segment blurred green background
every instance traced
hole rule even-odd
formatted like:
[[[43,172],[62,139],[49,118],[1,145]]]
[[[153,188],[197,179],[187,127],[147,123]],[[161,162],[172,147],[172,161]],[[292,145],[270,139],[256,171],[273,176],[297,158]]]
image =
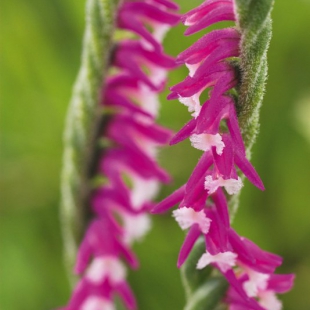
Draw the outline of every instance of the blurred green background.
[[[1,91],[0,135],[1,139],[0,172],[0,310],[46,310],[55,308],[66,303],[70,292],[62,261],[62,243],[59,221],[59,176],[61,167],[62,137],[65,116],[73,83],[79,67],[82,35],[84,27],[84,1],[64,0],[13,0],[1,2],[0,14],[1,48],[0,69]],[[284,257],[284,263],[278,272],[298,274],[294,290],[283,297],[286,310],[310,310],[310,163],[310,37],[308,31],[310,24],[310,0],[277,0],[273,11],[274,29],[269,55],[269,76],[266,95],[261,113],[261,131],[253,152],[252,161],[265,183],[266,191],[262,193],[247,182],[242,194],[241,204],[233,226],[239,233],[251,239],[265,249],[279,254]],[[177,254],[184,235],[169,215],[154,217],[152,232],[135,248],[141,261],[141,269],[129,275],[141,310],[180,310],[184,303],[184,295],[176,265]],[[187,141],[180,145],[169,148],[160,153],[161,164],[170,171],[174,178],[174,183],[162,190],[162,197],[186,180],[198,159],[199,153],[191,148]],[[166,102],[163,95],[160,123],[177,130],[190,118],[186,109],[175,101]],[[185,27],[180,26],[169,33],[165,42],[167,51],[173,56],[185,49],[195,38],[181,37]],[[183,12],[201,3],[197,0],[178,0]],[[186,69],[178,69],[171,77],[170,85],[180,81],[186,74]]]

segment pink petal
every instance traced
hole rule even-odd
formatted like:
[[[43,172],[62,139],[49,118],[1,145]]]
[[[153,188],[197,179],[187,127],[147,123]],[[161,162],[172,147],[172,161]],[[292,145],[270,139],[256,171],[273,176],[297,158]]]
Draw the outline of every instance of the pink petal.
[[[192,189],[205,175],[210,166],[213,164],[213,159],[211,153],[212,152],[204,152],[204,153],[200,158],[189,179],[186,185],[186,193],[190,192]]]
[[[248,266],[256,271],[263,273],[273,273],[276,267],[280,266],[282,262],[282,258],[277,255],[261,250],[259,247],[249,240],[243,237],[239,237],[236,232],[230,229],[229,235],[229,239],[232,247],[233,247],[235,252],[238,253],[238,258],[244,265]]]
[[[152,209],[151,213],[162,213],[166,211],[174,206],[179,203],[183,199],[185,192],[185,185],[183,185],[169,196],[159,203]]]
[[[225,195],[224,194],[222,189],[220,187],[212,196],[217,212],[219,216],[220,221],[228,228],[230,227],[230,222],[229,217],[228,208]]]
[[[236,113],[233,103],[232,102],[229,106],[229,113],[226,121],[232,140],[233,140],[234,148],[238,150],[239,152],[245,156],[245,147],[242,138],[240,130]]]
[[[195,243],[199,237],[201,233],[199,228],[198,224],[194,224],[190,229],[187,234],[180,251],[178,259],[177,266],[179,268],[181,267],[187,258],[191,251]]]
[[[184,97],[190,97],[203,90],[208,87],[213,86],[222,75],[226,75],[231,69],[229,65],[225,63],[216,63],[208,68],[207,70],[203,71],[198,69],[193,77],[188,77],[183,81],[169,89],[173,92],[168,96],[168,99],[177,99],[179,96]]]
[[[188,29],[183,33],[186,35],[190,35],[203,29],[215,23],[223,21],[235,21],[235,16],[233,11],[233,7],[231,2],[225,1],[219,1],[217,2],[212,2],[207,4],[199,13],[197,12],[196,14],[186,18],[186,24],[190,25]]]
[[[294,283],[295,275],[293,274],[272,274],[268,282],[268,290],[271,290],[277,293],[285,293],[291,289]]]
[[[171,1],[167,0],[153,0],[153,1],[165,6],[169,9],[176,10],[180,9],[179,8],[179,6],[175,3]]]
[[[179,131],[171,140],[169,145],[173,145],[178,143],[184,140],[190,136],[193,132],[196,126],[197,121],[195,120],[197,119],[192,119],[182,128]]]
[[[130,310],[134,310],[138,308],[137,307],[135,299],[133,294],[128,284],[125,281],[119,284],[115,287],[115,291],[119,294],[125,303],[127,308]]]
[[[218,172],[225,180],[233,178],[237,180],[238,176],[234,167],[234,155],[232,145],[232,143],[229,135],[223,133],[222,138],[225,145],[222,155],[218,155],[214,150],[213,152],[213,156],[215,165]]]
[[[260,189],[263,190],[265,189],[262,181],[257,173],[251,164],[246,158],[246,157],[241,154],[240,152],[236,151],[235,154],[235,163],[245,175],[249,180],[254,185]]]

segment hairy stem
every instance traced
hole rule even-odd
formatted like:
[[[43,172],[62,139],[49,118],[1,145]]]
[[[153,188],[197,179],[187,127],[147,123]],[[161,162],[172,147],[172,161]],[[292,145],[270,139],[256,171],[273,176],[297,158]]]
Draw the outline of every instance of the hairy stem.
[[[246,149],[247,157],[250,161],[251,155],[251,150],[254,144],[259,131],[259,114],[265,92],[265,85],[268,71],[267,58],[267,53],[271,37],[272,26],[270,15],[274,1],[272,0],[252,0],[248,1],[242,0],[235,0],[238,24],[237,26],[241,32],[241,36],[240,74],[241,80],[237,105],[238,116],[240,129],[242,134]],[[239,194],[232,196],[228,198],[230,212],[232,220],[238,208],[240,191]]]

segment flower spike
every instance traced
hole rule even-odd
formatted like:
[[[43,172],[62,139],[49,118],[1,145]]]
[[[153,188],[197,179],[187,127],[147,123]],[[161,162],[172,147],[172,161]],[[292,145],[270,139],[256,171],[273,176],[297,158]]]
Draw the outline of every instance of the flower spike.
[[[106,180],[91,191],[89,199],[91,218],[78,251],[75,269],[80,279],[67,306],[62,310],[114,310],[114,296],[118,295],[123,301],[125,308],[131,310],[137,309],[135,298],[126,280],[126,264],[133,268],[138,268],[138,261],[131,249],[131,245],[134,241],[139,240],[147,233],[151,225],[148,213],[154,207],[153,200],[159,189],[160,183],[170,181],[170,177],[156,162],[157,147],[167,144],[171,137],[171,131],[155,124],[159,106],[158,93],[162,91],[165,85],[167,72],[176,66],[174,59],[163,53],[161,42],[166,31],[179,22],[179,15],[174,11],[179,7],[169,0],[124,0],[117,10],[116,23],[120,29],[125,29],[133,32],[140,38],[117,41],[110,57],[111,61],[109,73],[101,92],[103,113],[108,114],[104,130],[100,130],[98,139],[102,140],[105,147],[100,151],[96,169],[98,174]],[[204,231],[208,230],[208,220],[202,217],[197,219]]]
[[[283,293],[291,288],[294,276],[290,275],[275,275],[275,269],[282,264],[282,258],[274,254],[263,251],[251,241],[238,235],[231,227],[227,197],[238,193],[243,185],[241,173],[259,189],[264,190],[263,182],[247,157],[246,146],[243,140],[238,118],[240,111],[238,96],[243,86],[241,62],[243,31],[239,26],[238,0],[206,0],[199,6],[182,16],[181,20],[188,27],[184,35],[196,33],[218,22],[231,21],[236,23],[236,27],[214,30],[204,35],[195,43],[177,56],[176,63],[185,65],[189,70],[189,74],[184,80],[170,88],[171,92],[167,99],[177,99],[188,108],[192,118],[170,141],[171,146],[188,138],[193,146],[203,153],[187,182],[180,188],[153,208],[152,213],[164,212],[178,204],[178,208],[172,212],[181,229],[189,229],[179,254],[177,265],[181,267],[190,255],[197,240],[203,237],[205,245],[205,252],[200,254],[196,268],[203,269],[211,265],[222,274],[229,284],[229,289],[221,301],[227,304],[229,310],[281,310],[281,304],[275,293]],[[209,87],[209,98],[204,103],[200,103],[200,96]],[[192,309],[197,296],[188,300],[188,306]],[[193,293],[202,290],[199,286]],[[191,258],[187,264],[193,264]],[[203,304],[200,299],[199,308]],[[195,251],[193,257],[198,257]]]

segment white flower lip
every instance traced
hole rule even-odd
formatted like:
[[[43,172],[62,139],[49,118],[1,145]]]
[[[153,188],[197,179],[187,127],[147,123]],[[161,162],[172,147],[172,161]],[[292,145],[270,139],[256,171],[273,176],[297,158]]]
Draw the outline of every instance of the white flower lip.
[[[139,210],[145,202],[153,199],[157,193],[159,189],[159,185],[158,181],[153,179],[147,180],[141,178],[136,175],[132,175],[133,187],[132,191],[131,192],[131,203],[133,207],[135,210]]]
[[[150,230],[151,226],[151,221],[148,215],[147,214],[143,214],[133,215],[123,213],[122,216],[124,224],[124,240],[126,244],[131,244],[134,240],[140,241],[146,233]]]
[[[146,85],[140,82],[138,82],[139,88],[139,99],[142,107],[144,111],[145,111],[152,115],[154,118],[158,116],[159,107],[160,105],[157,94],[153,91]]]
[[[221,155],[225,146],[225,145],[220,134],[215,134],[215,135],[203,133],[204,134],[193,134],[190,138],[191,143],[194,148],[204,151],[210,151],[212,147],[216,147],[216,151],[218,155]]]
[[[245,291],[249,297],[257,297],[259,292],[260,291],[262,291],[266,290],[270,276],[269,274],[265,274],[253,271],[254,270],[250,270],[247,272],[249,279],[243,283],[243,287]]]
[[[190,97],[183,97],[179,96],[178,101],[179,99],[179,102],[188,107],[188,111],[190,112],[194,112],[191,115],[195,118],[197,118],[199,116],[201,108],[200,101],[199,99],[200,93],[198,93]]]
[[[198,224],[200,229],[202,233],[207,234],[209,230],[211,221],[211,219],[207,218],[203,210],[197,212],[191,208],[183,207],[181,208],[173,211],[173,215],[181,228],[182,229],[184,230],[190,227],[194,224]]]
[[[224,187],[226,190],[228,194],[232,195],[238,193],[243,186],[243,182],[239,176],[238,179],[228,179],[226,180],[221,177],[216,178],[218,179],[213,179],[212,175],[207,175],[209,176],[206,176],[204,185],[209,194],[213,194],[218,188],[219,187]]]
[[[95,296],[90,296],[85,300],[80,309],[83,310],[115,310],[115,308],[112,303],[108,300]]]
[[[92,262],[87,271],[86,276],[88,280],[94,283],[99,283],[105,279],[105,278],[109,278],[110,281],[115,284],[120,282],[124,280],[126,276],[126,270],[124,266],[120,261],[120,260],[115,257],[111,256],[104,256],[106,257],[95,258]]]
[[[170,27],[171,26],[159,23],[158,24],[154,23],[153,23],[153,36],[155,40],[157,40],[158,43],[162,43],[163,40],[166,34],[170,28]]]
[[[225,252],[221,252],[215,255],[212,255],[208,252],[203,254],[199,260],[197,264],[197,269],[202,269],[208,265],[212,263],[216,263],[220,269],[224,273],[232,267],[236,265],[236,262],[237,254],[229,251]]]
[[[191,64],[185,63],[186,66],[189,70],[189,76],[192,77],[194,76],[197,69],[199,68],[200,64],[200,63],[195,64]]]

